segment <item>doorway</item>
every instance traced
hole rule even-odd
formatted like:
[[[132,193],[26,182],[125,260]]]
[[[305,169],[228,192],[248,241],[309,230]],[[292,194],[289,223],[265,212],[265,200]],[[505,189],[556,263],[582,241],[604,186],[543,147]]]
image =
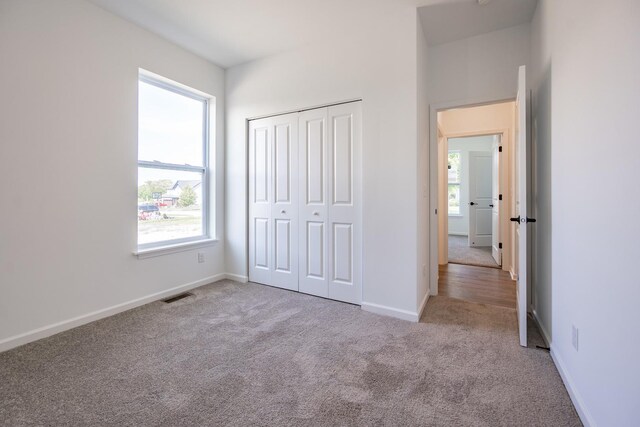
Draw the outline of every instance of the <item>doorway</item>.
[[[457,106],[436,111],[437,148],[438,210],[441,214],[437,215],[438,227],[438,294],[475,302],[516,308],[516,287],[511,275],[513,260],[513,234],[509,216],[512,211],[513,176],[514,166],[513,148],[515,133],[515,105],[513,101],[504,101],[483,105]]]
[[[480,266],[494,268],[500,268],[502,264],[502,247],[500,243],[500,220],[499,179],[500,155],[502,134],[485,135],[447,138],[447,178],[446,187],[440,190],[447,193],[448,241],[448,263]]]

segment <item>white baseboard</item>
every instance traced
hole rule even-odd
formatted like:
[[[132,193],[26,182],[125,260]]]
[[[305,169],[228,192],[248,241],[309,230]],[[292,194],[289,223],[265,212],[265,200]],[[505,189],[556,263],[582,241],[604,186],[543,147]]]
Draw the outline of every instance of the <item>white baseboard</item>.
[[[172,288],[103,309],[29,331],[24,333],[0,340],[0,352],[4,351],[41,339],[45,338],[70,329],[101,319],[117,314],[142,305],[172,296],[225,278],[226,274],[218,274]]]
[[[248,281],[248,277],[243,275],[234,274],[226,273],[224,275],[226,279],[231,280],[242,283],[247,283]]]
[[[511,279],[511,280],[516,281],[517,281],[517,276],[514,271],[512,267],[509,271]]]
[[[550,353],[552,358],[574,405],[582,422],[585,427],[595,427],[596,424],[584,404],[583,400],[575,388],[574,384],[565,368],[565,365],[561,358],[554,350],[552,345]]]
[[[427,289],[427,291],[419,307],[418,312],[418,322],[420,318],[421,318],[424,311],[427,303],[430,296],[430,289]]]
[[[373,313],[388,316],[408,321],[415,322],[419,322],[419,316],[417,312],[413,312],[406,310],[398,309],[394,308],[373,303],[361,302],[361,309]]]
[[[539,329],[548,348],[551,346],[551,341],[550,336],[545,328],[538,315],[537,311],[533,308],[532,313],[533,317]]]

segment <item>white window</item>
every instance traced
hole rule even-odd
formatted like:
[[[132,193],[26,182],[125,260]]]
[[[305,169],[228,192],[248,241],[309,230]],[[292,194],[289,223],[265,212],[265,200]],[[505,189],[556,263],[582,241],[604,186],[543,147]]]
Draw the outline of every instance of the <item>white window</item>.
[[[209,238],[209,167],[208,162],[209,140],[209,99],[193,91],[145,75],[139,74],[138,123],[138,250],[202,240]]]
[[[448,154],[448,215],[460,215],[460,192],[461,170],[461,156],[460,152],[451,150]]]

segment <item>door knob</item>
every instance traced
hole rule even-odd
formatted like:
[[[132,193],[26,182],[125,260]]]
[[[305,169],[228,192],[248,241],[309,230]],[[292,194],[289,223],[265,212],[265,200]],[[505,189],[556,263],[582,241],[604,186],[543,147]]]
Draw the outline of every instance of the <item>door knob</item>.
[[[470,202],[469,205],[472,206],[476,205],[476,203],[474,202]]]
[[[286,214],[286,211],[285,210],[281,210],[281,214]]]
[[[520,223],[520,216],[514,218],[510,218],[510,221]]]
[[[319,212],[315,211],[313,213],[314,216],[319,216]]]

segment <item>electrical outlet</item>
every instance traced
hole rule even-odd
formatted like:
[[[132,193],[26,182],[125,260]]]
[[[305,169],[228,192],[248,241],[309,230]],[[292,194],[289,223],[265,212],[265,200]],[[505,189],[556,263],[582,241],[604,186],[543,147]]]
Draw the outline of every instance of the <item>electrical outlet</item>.
[[[578,347],[579,339],[579,329],[574,325],[572,325],[572,344],[576,351],[578,351],[579,345]]]
[[[200,253],[202,252],[198,253],[198,263],[203,263],[205,262],[205,258],[204,253]]]

